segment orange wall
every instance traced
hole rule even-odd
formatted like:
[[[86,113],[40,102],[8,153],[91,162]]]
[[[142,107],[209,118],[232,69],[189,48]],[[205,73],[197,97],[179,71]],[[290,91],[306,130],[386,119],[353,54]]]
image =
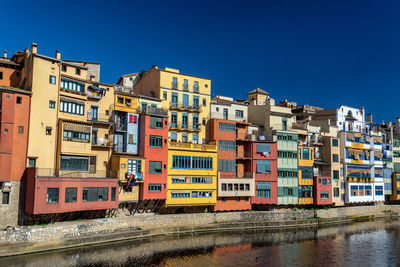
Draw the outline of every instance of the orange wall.
[[[24,94],[2,91],[4,92],[0,92],[2,101],[1,100],[0,127],[0,180],[21,180],[26,164],[28,130],[28,122],[30,106],[30,96]],[[16,104],[17,97],[21,97],[21,104]],[[19,126],[23,126],[23,133],[19,133]]]
[[[21,79],[21,71],[22,70],[13,68],[2,66],[0,66],[0,72],[3,72],[3,79],[0,79],[0,86],[14,87],[18,87],[20,83]],[[17,73],[19,73],[19,77],[17,77]]]
[[[215,211],[226,211],[245,210],[250,210],[251,206],[250,197],[240,197],[240,201],[236,201],[236,197],[225,197],[226,201],[224,202],[223,203],[222,198],[217,198],[217,202],[214,208]],[[249,201],[245,201],[246,198]]]

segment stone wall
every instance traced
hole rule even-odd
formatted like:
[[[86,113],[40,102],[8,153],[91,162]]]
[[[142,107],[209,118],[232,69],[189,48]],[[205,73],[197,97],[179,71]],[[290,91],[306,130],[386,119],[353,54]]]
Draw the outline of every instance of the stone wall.
[[[3,204],[3,193],[0,189],[0,227],[5,227],[11,225],[17,225],[18,223],[19,214],[20,194],[20,184],[22,184],[18,181],[9,181],[11,184],[11,192],[9,192],[9,203],[7,204]]]
[[[265,222],[277,222],[301,220],[317,216],[321,218],[339,218],[355,216],[384,214],[388,211],[396,212],[400,212],[400,206],[369,206],[357,207],[337,208],[325,210],[295,210],[289,209],[285,210],[267,211],[234,212],[216,213],[179,214],[169,215],[140,215],[122,218],[115,218],[99,219],[84,221],[75,221],[63,222],[45,226],[22,227],[0,231],[0,244],[13,244],[25,242],[46,242],[70,240],[100,235],[120,235],[127,232],[141,230],[151,230],[151,233],[161,233],[171,231],[176,231],[184,227],[194,227],[225,223],[229,223],[252,222],[256,223]]]

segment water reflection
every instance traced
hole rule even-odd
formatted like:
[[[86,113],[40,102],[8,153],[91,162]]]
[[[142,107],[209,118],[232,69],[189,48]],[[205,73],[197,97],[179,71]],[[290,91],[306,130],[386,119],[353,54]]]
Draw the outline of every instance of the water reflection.
[[[0,258],[0,266],[135,266],[143,266],[147,265],[160,266],[299,266],[395,266],[399,264],[399,249],[400,221],[373,221],[337,227],[325,228],[317,230],[277,231],[247,231],[199,235],[169,236],[111,243],[83,248],[6,258]]]

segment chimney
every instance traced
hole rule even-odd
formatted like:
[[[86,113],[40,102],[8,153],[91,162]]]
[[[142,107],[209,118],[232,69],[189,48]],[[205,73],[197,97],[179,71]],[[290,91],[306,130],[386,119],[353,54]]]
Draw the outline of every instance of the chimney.
[[[37,52],[37,44],[36,43],[32,43],[31,46],[32,54],[36,54]]]
[[[7,50],[4,50],[4,58],[7,58],[8,54]]]
[[[368,114],[367,115],[367,122],[372,122],[370,123],[374,122],[372,120],[372,114],[370,113]]]
[[[55,53],[55,58],[59,60],[61,60],[61,54],[59,50],[56,50]]]

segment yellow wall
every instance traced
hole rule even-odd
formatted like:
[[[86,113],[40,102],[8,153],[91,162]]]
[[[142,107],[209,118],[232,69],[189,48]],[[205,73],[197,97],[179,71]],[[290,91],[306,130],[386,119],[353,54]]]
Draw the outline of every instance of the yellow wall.
[[[217,160],[216,145],[207,145],[208,151],[203,151],[200,149],[201,145],[185,144],[179,144],[184,147],[179,148],[175,147],[174,149],[169,148],[168,155],[168,181],[167,188],[168,190],[167,195],[166,206],[185,206],[208,205],[215,205],[217,196]],[[213,170],[174,169],[172,167],[172,161],[173,155],[212,157],[213,159]],[[191,177],[193,176],[198,177],[200,176],[207,177],[212,177],[212,184],[194,184],[190,183],[180,184],[172,184],[172,177]],[[212,197],[206,198],[171,198],[171,192],[190,192],[190,197],[192,191],[196,191],[199,190],[212,191]],[[191,148],[186,148],[182,145],[191,145]]]
[[[132,113],[138,113],[138,109],[137,111],[138,105],[138,98],[133,96],[133,95],[124,94],[124,93],[115,92],[115,98],[114,102],[115,110],[120,111]],[[118,102],[119,97],[120,98],[124,99],[122,104]],[[125,101],[130,100],[131,104],[132,105],[127,105]]]

